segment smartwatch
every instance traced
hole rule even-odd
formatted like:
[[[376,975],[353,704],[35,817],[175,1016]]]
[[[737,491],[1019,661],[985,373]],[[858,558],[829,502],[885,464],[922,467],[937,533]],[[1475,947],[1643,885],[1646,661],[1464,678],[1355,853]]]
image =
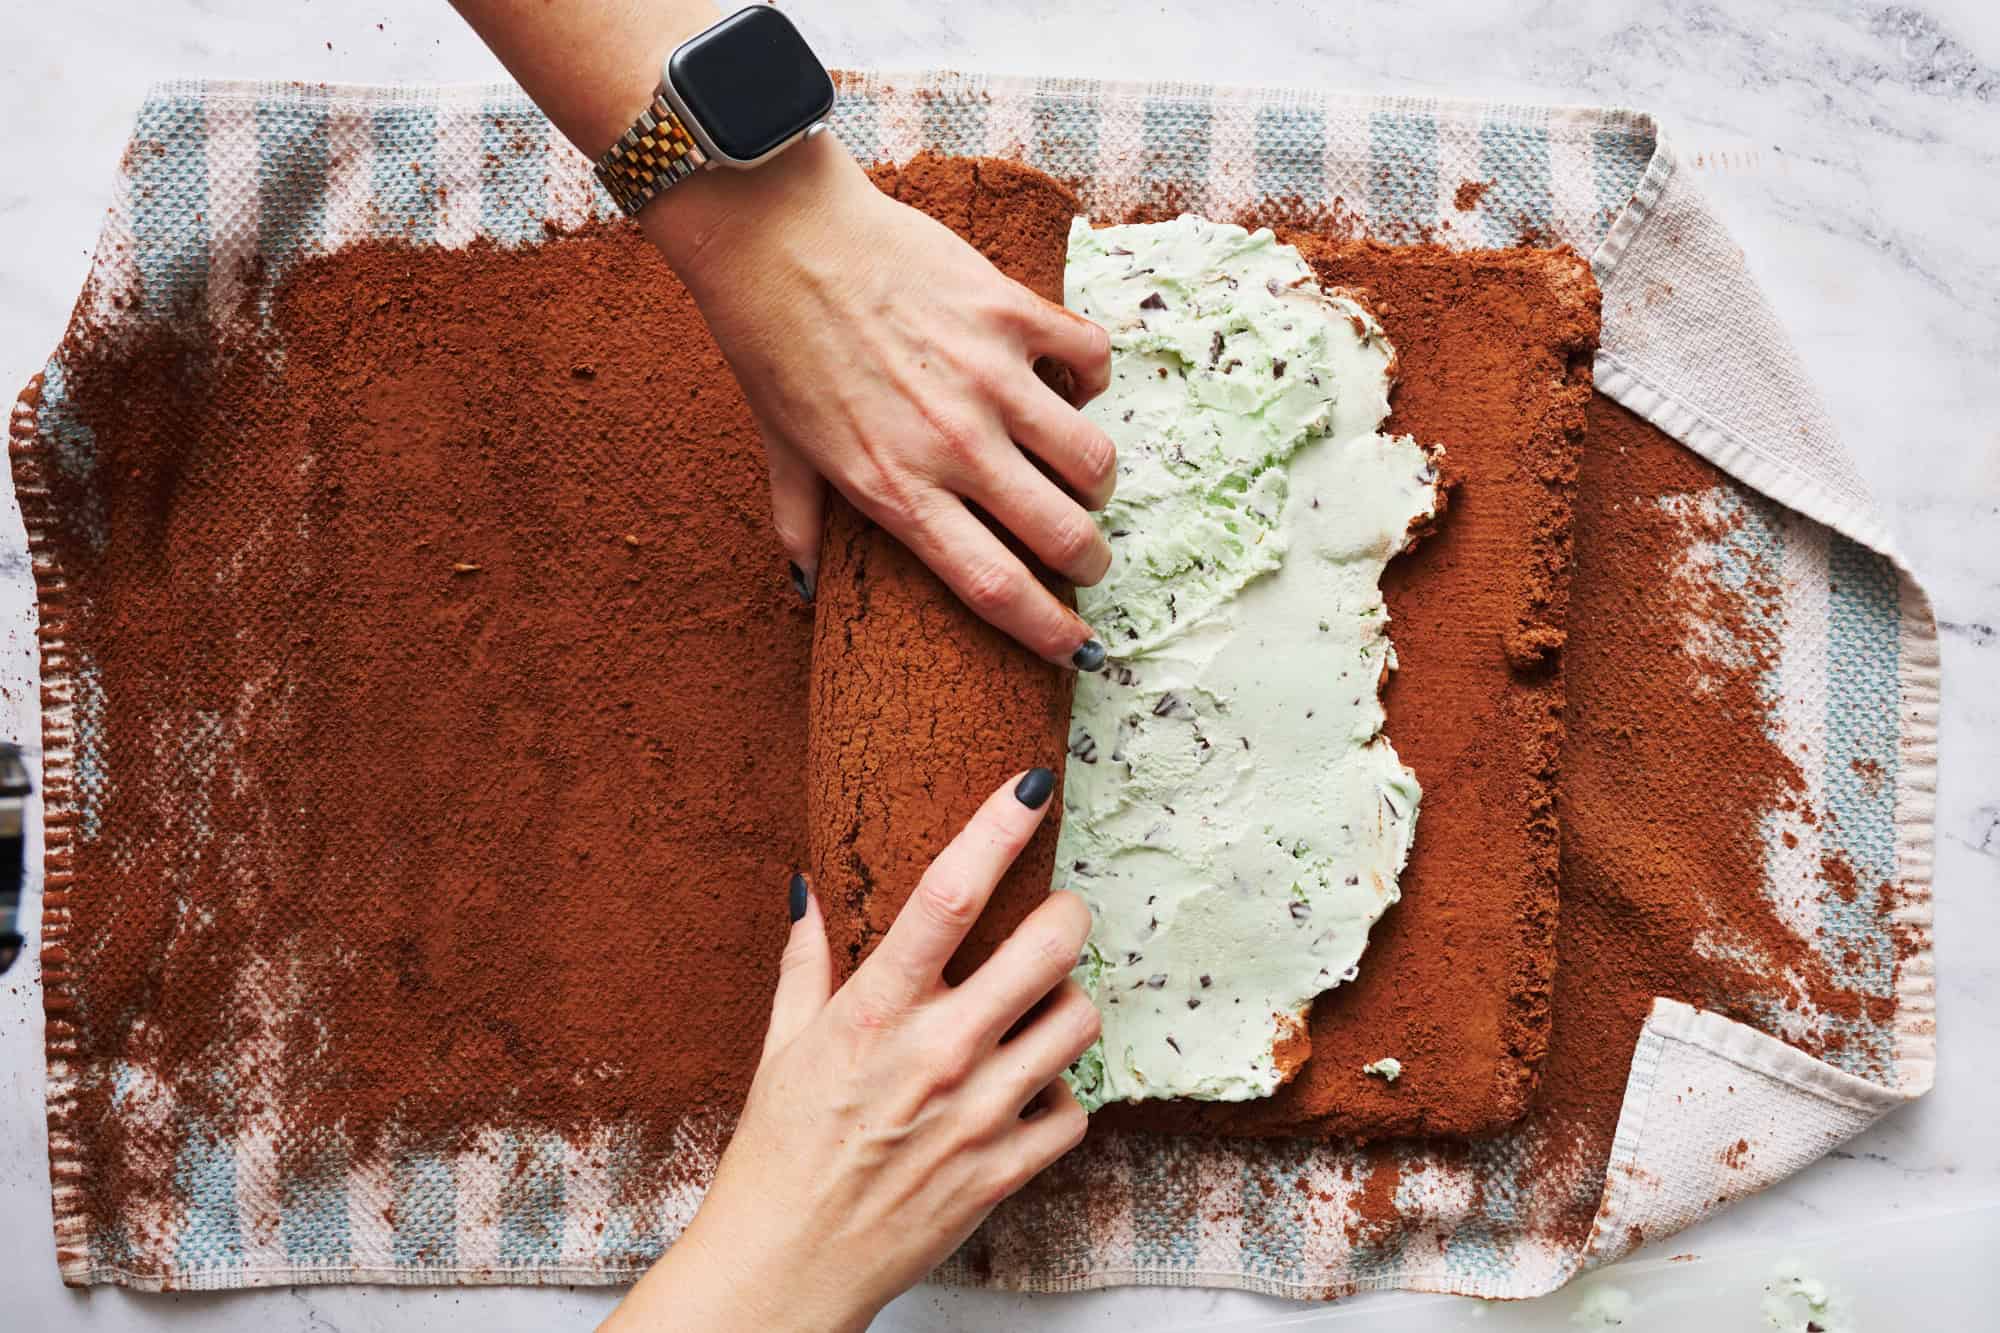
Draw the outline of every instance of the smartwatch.
[[[651,199],[706,167],[754,168],[805,137],[824,129],[836,98],[832,78],[786,15],[766,5],[752,4],[678,46],[666,59],[653,101],[627,132],[596,161],[595,173],[627,216],[637,214]]]

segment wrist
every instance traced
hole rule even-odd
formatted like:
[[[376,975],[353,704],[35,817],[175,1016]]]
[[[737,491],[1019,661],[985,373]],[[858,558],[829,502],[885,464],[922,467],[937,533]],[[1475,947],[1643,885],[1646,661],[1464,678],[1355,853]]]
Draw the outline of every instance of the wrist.
[[[721,168],[702,172],[656,198],[637,216],[638,225],[684,281],[693,288],[732,251],[731,239],[780,234],[837,214],[862,192],[874,194],[874,185],[833,133],[820,133],[806,139],[762,165],[748,170]]]
[[[783,1236],[780,1228],[747,1217],[733,1235],[711,1204],[705,1204],[690,1225],[603,1327],[609,1333],[658,1328],[699,1328],[708,1333],[864,1333],[880,1306],[846,1287],[837,1275],[818,1271],[815,1264],[824,1254],[804,1238]],[[664,1325],[653,1318],[656,1312],[671,1313]]]

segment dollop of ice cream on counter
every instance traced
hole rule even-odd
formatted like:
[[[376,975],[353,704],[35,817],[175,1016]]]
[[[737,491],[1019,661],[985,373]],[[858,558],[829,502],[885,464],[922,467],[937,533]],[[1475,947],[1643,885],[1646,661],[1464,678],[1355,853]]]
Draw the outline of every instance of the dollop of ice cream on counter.
[[[1080,610],[1110,648],[1106,670],[1077,681],[1055,887],[1078,891],[1094,912],[1093,935],[1075,974],[1100,1006],[1103,1035],[1067,1075],[1084,1106],[1150,1098],[1247,1099],[1270,1095],[1296,1067],[1313,998],[1355,975],[1372,926],[1395,899],[1414,831],[1421,788],[1384,735],[1379,687],[1395,663],[1379,581],[1386,565],[1439,505],[1436,457],[1411,439],[1377,433],[1387,414],[1394,355],[1377,322],[1355,301],[1322,290],[1298,252],[1271,235],[1185,215],[1171,222],[1095,229],[1079,218],[1070,231],[1065,301],[1111,333],[1112,386],[1085,410],[1119,447],[1117,494],[1098,519],[1115,554],[1107,577],[1079,594]]]

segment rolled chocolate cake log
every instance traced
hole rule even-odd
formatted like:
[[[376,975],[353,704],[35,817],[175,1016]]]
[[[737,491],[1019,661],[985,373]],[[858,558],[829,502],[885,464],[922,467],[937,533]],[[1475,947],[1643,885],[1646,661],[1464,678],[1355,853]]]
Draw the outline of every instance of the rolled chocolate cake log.
[[[992,791],[1015,771],[1042,764],[1061,775],[1073,679],[981,621],[900,542],[835,496],[831,500],[817,581],[807,756],[807,832],[811,872],[828,924],[838,978],[844,979],[886,931],[930,862]],[[1068,229],[1077,200],[1054,180],[1025,166],[993,159],[948,158],[926,153],[900,168],[876,168],[875,181],[886,192],[948,224],[1004,272],[1049,300],[1060,302]],[[1058,819],[1052,814],[1003,880],[950,971],[955,980],[971,969],[1049,892]],[[1030,568],[1065,599],[1072,590],[1029,558]],[[1051,811],[1062,809],[1059,787]]]

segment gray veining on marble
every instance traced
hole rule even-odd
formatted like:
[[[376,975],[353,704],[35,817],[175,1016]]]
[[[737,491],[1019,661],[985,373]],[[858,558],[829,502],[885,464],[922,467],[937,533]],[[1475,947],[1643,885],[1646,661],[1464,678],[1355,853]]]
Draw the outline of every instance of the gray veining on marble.
[[[1222,7],[1116,0],[944,5],[916,0],[787,4],[832,63],[1311,85],[1344,89],[1635,105],[1661,115],[1747,253],[1939,613],[1946,676],[1937,846],[1940,1069],[1937,1091],[1811,1170],[1668,1243],[1670,1252],[1725,1254],[1863,1226],[1918,1228],[1942,1210],[2000,1207],[2000,1152],[1990,1099],[2000,1080],[2000,459],[2000,6],[1981,0],[1895,5],[1601,0],[1600,4],[1243,0]],[[53,347],[83,277],[115,163],[146,82],[161,75],[273,76],[366,82],[486,80],[501,72],[442,2],[359,10],[330,0],[76,0],[15,25],[0,86],[0,254],[0,380],[21,385]],[[13,1291],[0,1297],[0,1323],[25,1328],[182,1326],[361,1331],[438,1324],[490,1329],[582,1327],[613,1299],[599,1291],[335,1289],[154,1297],[60,1289],[49,1242],[38,990],[23,967],[0,986],[0,1238]],[[1215,1292],[1120,1292],[1045,1301],[921,1289],[896,1306],[881,1328],[1168,1328],[1298,1312],[1286,1303]],[[1930,1326],[1925,1303],[1970,1299],[1988,1275],[1971,1263],[1908,1294],[1909,1327]],[[0,684],[30,666],[29,612],[17,599],[0,608]],[[19,557],[19,517],[0,515],[0,579]],[[1364,1302],[1334,1325],[1367,1327],[1382,1303]]]

